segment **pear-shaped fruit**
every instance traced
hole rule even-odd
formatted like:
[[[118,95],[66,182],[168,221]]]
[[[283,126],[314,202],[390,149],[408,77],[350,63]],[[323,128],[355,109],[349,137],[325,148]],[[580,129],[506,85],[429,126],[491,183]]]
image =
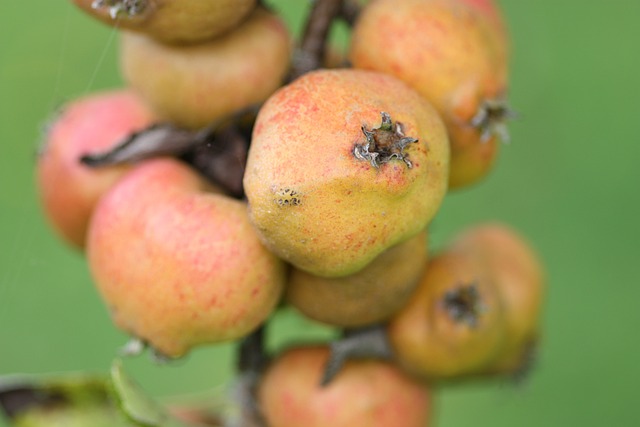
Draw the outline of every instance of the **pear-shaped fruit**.
[[[216,37],[236,27],[254,9],[257,0],[72,0],[77,6],[94,17],[107,24],[121,28],[145,33],[165,43],[197,43]]]
[[[337,278],[327,278],[315,276],[295,268],[290,273],[286,294],[287,301],[307,317],[330,325],[351,328],[364,326],[385,321],[407,304],[427,264],[427,245],[426,232],[422,232],[409,240],[386,250],[360,271],[348,276]]]
[[[350,58],[354,67],[380,71],[393,75],[406,82],[434,104],[445,120],[451,141],[450,187],[455,188],[469,185],[486,175],[491,168],[498,149],[496,134],[506,137],[505,119],[510,116],[510,110],[506,107],[508,47],[508,39],[498,8],[489,0],[379,0],[366,5],[357,21],[351,41]]]
[[[463,233],[453,245],[459,249],[476,253],[492,272],[494,280],[503,300],[506,313],[507,337],[504,347],[491,370],[504,373],[516,373],[527,368],[532,351],[535,351],[540,332],[540,318],[544,293],[544,276],[540,261],[525,239],[508,227],[497,223],[477,226]]]
[[[408,305],[391,320],[388,326],[388,337],[398,360],[407,370],[424,379],[435,380],[457,378],[484,372],[502,348],[505,338],[506,322],[504,305],[500,294],[487,268],[473,253],[449,248],[431,260],[419,285]]]
[[[414,236],[424,230],[437,211],[447,190],[449,150],[446,132],[440,117],[427,101],[396,78],[375,72],[342,69],[317,71],[307,74],[281,89],[265,103],[256,121],[244,179],[244,186],[249,202],[251,219],[268,247],[277,254],[301,270],[323,277],[341,277],[358,272],[385,250]]]
[[[183,163],[169,159],[158,159],[142,163],[129,173],[100,200],[90,225],[87,254],[91,272],[115,322],[122,329],[147,342],[162,354],[173,357],[181,356],[195,345],[236,339],[249,333],[268,317],[279,299],[285,281],[285,265],[263,246],[248,219],[246,204],[211,191],[210,185]]]
[[[232,32],[216,39],[195,45],[183,46],[164,45],[145,35],[128,32],[123,32],[121,47],[121,68],[124,78],[163,119],[188,128],[202,128],[214,121],[265,100],[281,85],[289,66],[291,46],[289,34],[284,24],[277,15],[258,8],[242,25]]]
[[[530,366],[532,353],[536,348],[539,332],[539,321],[543,292],[543,275],[539,260],[526,241],[511,229],[501,224],[482,224],[462,232],[452,244],[430,262],[420,285],[409,304],[392,319],[388,326],[388,337],[400,362],[410,371],[426,379],[448,379],[496,374],[524,374]]]

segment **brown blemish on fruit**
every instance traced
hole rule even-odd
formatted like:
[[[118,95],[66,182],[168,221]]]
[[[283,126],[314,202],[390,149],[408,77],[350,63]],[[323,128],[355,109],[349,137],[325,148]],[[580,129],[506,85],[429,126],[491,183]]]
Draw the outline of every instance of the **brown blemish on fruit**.
[[[274,200],[277,205],[282,207],[293,206],[297,206],[301,205],[302,201],[301,194],[294,190],[290,188],[282,188],[276,192],[276,197]]]
[[[382,121],[380,127],[368,130],[366,126],[362,125],[362,131],[367,141],[363,144],[356,144],[353,151],[354,156],[358,159],[368,161],[374,168],[378,168],[382,165],[394,159],[402,160],[408,168],[412,168],[413,166],[407,155],[403,152],[407,145],[418,142],[417,138],[405,137],[402,124],[398,122],[393,122],[389,114],[385,112],[381,112]]]

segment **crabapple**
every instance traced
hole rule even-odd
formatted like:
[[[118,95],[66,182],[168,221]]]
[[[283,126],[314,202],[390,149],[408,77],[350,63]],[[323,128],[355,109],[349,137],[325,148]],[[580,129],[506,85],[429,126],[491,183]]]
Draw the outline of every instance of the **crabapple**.
[[[527,362],[527,352],[531,351],[538,338],[539,322],[544,286],[542,267],[536,255],[523,238],[510,228],[498,223],[477,226],[462,233],[454,245],[462,250],[475,251],[492,272],[495,285],[501,294],[506,312],[507,340],[499,358],[493,365],[493,370],[506,373],[517,373]]]
[[[286,294],[287,301],[306,316],[317,321],[336,326],[354,328],[381,322],[389,318],[407,303],[423,272],[427,259],[427,244],[426,231],[408,240],[386,250],[360,271],[351,275],[339,278],[326,278],[315,276],[298,269],[292,269],[288,282]]]
[[[316,71],[307,74],[275,93],[263,106],[256,121],[243,184],[249,203],[251,219],[266,245],[278,255],[300,269],[321,277],[341,277],[356,273],[388,248],[407,240],[424,230],[437,211],[447,190],[449,149],[446,131],[438,114],[425,99],[396,78],[371,71],[342,69]]]
[[[290,48],[290,37],[283,22],[274,14],[257,8],[245,22],[231,33],[201,44],[185,46],[171,46],[160,43],[145,35],[123,32],[121,47],[121,70],[125,79],[149,104],[155,112],[164,119],[188,128],[201,128],[216,120],[268,98],[281,85],[289,66]]]
[[[507,137],[503,121],[511,114],[506,106],[508,47],[506,31],[497,8],[488,0],[377,0],[364,7],[355,25],[349,55],[354,67],[381,71],[395,76],[406,82],[433,103],[445,120],[450,137],[451,147],[450,188],[457,188],[476,182],[490,170],[498,149],[496,134]]]
[[[130,90],[119,90],[95,94],[76,100],[66,105],[48,128],[45,137],[44,144],[39,154],[36,167],[36,180],[41,202],[46,215],[54,229],[66,242],[79,249],[84,248],[87,227],[92,212],[100,196],[109,188],[128,170],[128,166],[119,166],[97,169],[93,169],[84,165],[79,161],[82,155],[111,148],[131,134],[148,126],[155,120],[153,115],[138,97]]]
[[[214,38],[236,27],[254,9],[257,0],[72,0],[76,5],[84,11],[103,22],[120,28],[142,32],[164,43],[196,43]]]
[[[431,411],[430,393],[424,385],[416,382],[391,363],[372,360],[349,361],[335,379],[328,386],[320,386],[320,379],[329,355],[328,348],[323,346],[310,346],[290,349],[278,357],[267,369],[259,385],[257,394],[259,406],[269,427],[389,427],[424,427],[428,425]]]
[[[143,162],[130,172],[102,198],[95,211],[89,228],[87,255],[92,275],[116,325],[146,342],[166,356],[179,357],[195,345],[236,339],[249,333],[268,317],[279,299],[285,278],[285,265],[262,245],[248,219],[246,204],[214,192],[209,184],[186,165],[172,159],[161,158]]]
[[[484,372],[503,347],[506,326],[505,311],[501,297],[486,266],[471,252],[448,248],[430,261],[419,285],[408,304],[391,319],[387,328],[389,340],[400,364],[410,372],[423,379],[434,380],[457,378]]]

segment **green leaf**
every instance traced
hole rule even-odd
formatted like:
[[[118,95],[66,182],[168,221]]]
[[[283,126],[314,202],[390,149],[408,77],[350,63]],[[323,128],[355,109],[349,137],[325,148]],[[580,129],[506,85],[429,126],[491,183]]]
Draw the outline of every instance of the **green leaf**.
[[[85,376],[71,376],[69,377],[41,379],[20,378],[16,377],[0,379],[0,406],[13,426],[22,427],[133,427],[135,426],[122,415],[115,405],[105,378],[101,378]]]
[[[122,411],[135,422],[142,426],[149,427],[159,427],[165,425],[168,417],[161,407],[153,400],[144,393],[140,388],[125,372],[120,359],[116,359],[112,365],[111,372],[111,378],[115,393]]]
[[[137,383],[124,372],[121,359],[116,359],[112,365],[111,372],[111,378],[113,389],[121,410],[130,420],[143,427],[180,427],[184,425],[168,415],[160,405],[150,397],[144,393]]]

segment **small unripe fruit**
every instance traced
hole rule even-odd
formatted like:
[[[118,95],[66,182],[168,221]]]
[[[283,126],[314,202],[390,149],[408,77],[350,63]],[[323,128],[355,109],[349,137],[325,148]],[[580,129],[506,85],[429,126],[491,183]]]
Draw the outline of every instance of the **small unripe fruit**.
[[[266,371],[258,389],[258,400],[259,406],[269,427],[424,427],[428,426],[431,412],[430,394],[424,385],[417,383],[392,364],[371,360],[349,361],[334,380],[328,386],[320,386],[321,377],[329,355],[328,347],[303,347],[292,349],[279,356]]]
[[[104,23],[122,28],[145,33],[154,38],[165,43],[195,43],[211,39],[224,33],[236,27],[250,12],[256,6],[256,0],[73,0],[78,7]]]
[[[544,291],[544,279],[541,264],[536,255],[524,239],[511,229],[501,224],[489,224],[475,227],[463,233],[453,245],[459,249],[476,253],[493,273],[494,282],[502,297],[506,313],[507,337],[505,345],[491,370],[504,373],[517,373],[527,362],[528,352],[532,351],[538,340],[540,316]]]
[[[200,128],[239,110],[264,101],[281,85],[289,66],[291,49],[289,35],[283,22],[274,14],[257,9],[242,25],[232,32],[213,40],[196,45],[182,46],[172,46],[164,45],[146,36],[128,32],[123,32],[121,47],[121,67],[124,78],[138,92],[159,116],[166,120],[188,128]]]
[[[86,154],[106,151],[126,139],[129,135],[150,125],[154,119],[153,115],[137,96],[128,90],[121,90],[96,94],[73,101],[65,106],[47,130],[43,147],[39,154],[36,171],[37,184],[42,205],[48,219],[55,230],[66,242],[79,249],[84,248],[86,231],[91,214],[100,196],[110,188],[129,168],[125,166],[121,166],[93,169],[81,163],[80,158]]]
[[[184,164],[172,159],[157,159],[142,163],[129,173],[100,200],[90,225],[87,254],[91,272],[115,322],[120,328],[147,342],[162,354],[172,357],[182,356],[194,345],[237,339],[249,333],[267,318],[279,299],[285,280],[285,264],[264,248],[249,221],[244,203],[213,192],[209,184]]]
[[[399,363],[412,373],[423,379],[436,380],[459,378],[484,372],[502,348],[505,338],[506,320],[502,299],[486,266],[471,253],[449,249],[431,260],[421,281],[409,304],[392,319],[388,326],[388,336]]]
[[[445,120],[450,135],[451,149],[450,188],[456,188],[468,185],[482,178],[491,169],[498,147],[494,133],[506,133],[503,122],[511,113],[506,107],[508,47],[506,32],[498,10],[491,1],[455,0],[378,0],[366,6],[357,20],[351,43],[350,58],[354,67],[379,71],[393,75],[404,81],[433,103]]]
[[[351,275],[339,278],[326,278],[315,276],[295,268],[291,272],[288,283],[286,297],[288,302],[306,316],[317,321],[336,326],[354,328],[381,322],[386,320],[402,308],[410,298],[425,268],[427,259],[427,246],[426,231],[406,241],[386,250],[360,271]]]
[[[414,236],[424,230],[439,208],[447,188],[449,148],[445,129],[436,111],[417,93],[395,78],[380,73],[346,69],[317,71],[307,74],[281,89],[264,104],[256,121],[244,179],[244,186],[249,202],[251,219],[268,247],[277,254],[301,270],[323,277],[341,277],[358,272],[385,250]]]

